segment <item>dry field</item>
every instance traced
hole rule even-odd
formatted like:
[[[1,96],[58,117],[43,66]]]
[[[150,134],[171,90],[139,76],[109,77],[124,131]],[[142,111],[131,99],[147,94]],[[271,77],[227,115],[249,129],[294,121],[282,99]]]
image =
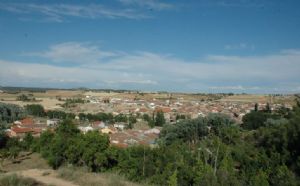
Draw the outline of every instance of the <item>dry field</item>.
[[[141,99],[150,101],[154,99],[166,100],[171,98],[172,99],[177,99],[179,98],[186,101],[193,100],[197,100],[206,99],[209,97],[207,96],[189,94],[185,94],[173,93],[172,94],[166,93],[120,93],[113,92],[111,93],[101,92],[83,91],[75,90],[49,90],[45,92],[36,92],[22,91],[16,94],[8,93],[0,93],[0,102],[8,103],[23,106],[29,104],[41,104],[46,109],[61,109],[60,103],[61,104],[65,103],[63,101],[59,101],[58,98],[64,98],[62,99],[71,98],[84,98],[88,96],[96,97],[101,99],[104,98],[109,98],[134,99]],[[18,96],[22,95],[22,94],[26,95],[30,95],[34,97],[37,101],[31,101],[25,102],[16,100]],[[95,107],[88,104],[85,109],[89,110],[89,107]],[[90,109],[94,110],[98,111],[98,108],[90,108]]]
[[[45,109],[59,109],[62,107],[58,105],[65,103],[63,101],[59,101],[57,98],[59,97],[64,98],[74,98],[83,97],[84,92],[83,91],[79,91],[59,90],[49,90],[44,93],[40,92],[33,92],[23,91],[17,94],[1,93],[0,94],[0,102],[8,103],[23,106],[29,104],[39,104],[43,105]],[[36,101],[22,102],[24,101],[16,101],[17,97],[23,94],[26,95],[32,94]]]
[[[83,168],[74,167],[70,166],[63,167],[57,170],[52,170],[47,164],[45,160],[41,158],[39,154],[35,153],[31,154],[25,153],[21,153],[24,154],[17,158],[18,163],[14,163],[10,160],[5,160],[2,169],[7,173],[0,173],[0,178],[11,175],[15,175],[20,176],[26,178],[30,178],[35,180],[46,185],[61,186],[94,186],[98,185],[109,186],[139,186],[141,185],[126,180],[124,177],[117,174],[111,173],[92,173]]]
[[[269,101],[270,99],[270,97],[265,95],[234,95],[232,96],[228,96],[221,99],[220,101],[229,102],[249,102],[254,103],[252,102],[264,103]]]
[[[284,104],[284,103],[293,105],[295,102],[295,97],[292,95],[282,96],[278,96],[260,95],[251,95],[245,94],[247,95],[237,95],[229,96],[225,97],[220,100],[222,102],[235,102],[254,103],[267,103],[267,102],[275,104],[277,103],[280,104]]]
[[[37,98],[37,101],[33,102],[27,102],[12,100],[1,100],[0,102],[6,103],[19,105],[20,106],[24,106],[30,104],[39,104],[43,105],[43,107],[47,110],[49,110],[58,109],[63,108],[59,105],[65,103],[62,101],[60,101],[54,98]]]
[[[45,92],[34,92],[24,91],[17,93],[19,94],[0,93],[0,102],[15,104],[22,106],[29,104],[40,104],[44,106],[44,108],[49,110],[56,109],[62,109],[60,105],[64,103],[63,101],[59,101],[58,98],[85,98],[86,96],[90,96],[95,97],[99,99],[108,98],[135,99],[140,99],[144,100],[151,101],[155,99],[160,100],[169,100],[167,99],[179,100],[188,102],[189,101],[212,100],[217,100],[223,102],[232,102],[253,103],[255,102],[260,103],[264,103],[268,102],[273,103],[283,103],[294,104],[295,96],[281,96],[271,97],[267,95],[249,95],[247,94],[227,96],[213,95],[189,94],[181,93],[123,93],[111,92],[111,93],[96,91],[70,90],[49,90]],[[77,112],[97,112],[101,111],[98,105],[88,104],[84,104],[75,111]],[[37,100],[34,102],[28,102],[16,101],[17,97],[23,94],[27,95],[31,95]]]

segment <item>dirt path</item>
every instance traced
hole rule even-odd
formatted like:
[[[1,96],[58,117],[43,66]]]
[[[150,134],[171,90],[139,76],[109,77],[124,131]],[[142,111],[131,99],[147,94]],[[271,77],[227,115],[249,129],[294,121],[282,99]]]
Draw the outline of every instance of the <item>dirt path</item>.
[[[43,169],[28,169],[30,170],[19,171],[15,173],[23,176],[26,177],[28,177],[34,179],[39,182],[49,185],[62,186],[79,186],[69,181],[64,180],[56,177],[57,173],[56,174],[53,170]]]

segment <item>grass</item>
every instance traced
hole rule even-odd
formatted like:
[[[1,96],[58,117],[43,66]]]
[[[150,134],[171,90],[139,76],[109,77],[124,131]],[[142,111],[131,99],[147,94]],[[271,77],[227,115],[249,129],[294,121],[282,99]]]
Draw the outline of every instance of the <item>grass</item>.
[[[50,172],[46,171],[42,173],[42,176],[46,176],[50,175]]]
[[[18,171],[22,170],[33,169],[50,169],[50,168],[47,163],[44,159],[40,157],[40,154],[36,153],[30,154],[22,152],[18,158],[17,158],[19,162],[18,163],[14,163],[10,160],[8,159],[4,161],[3,165],[3,169],[8,172]]]
[[[106,186],[140,186],[144,184],[133,183],[129,181],[123,176],[119,175],[115,173],[93,173],[88,171],[88,169],[83,167],[66,166],[54,171],[54,176],[55,175],[59,178],[70,181],[78,185],[87,186],[97,186],[101,185]],[[49,176],[51,168],[48,166],[46,161],[37,153],[30,154],[26,153],[21,153],[21,157],[18,157],[19,163],[14,163],[10,160],[6,160],[3,167],[7,175],[9,172],[11,176],[13,172],[32,169],[36,169],[45,170],[42,172],[42,176]],[[2,182],[0,182],[0,186],[26,186],[31,184],[35,186],[42,185],[43,184],[37,184],[33,180],[21,177],[15,175],[7,178],[3,178],[0,173],[0,178],[5,180]],[[26,182],[16,182],[20,179],[28,181]]]
[[[114,173],[92,173],[88,171],[88,170],[84,168],[74,167],[63,167],[58,170],[58,176],[63,179],[71,181],[79,185],[86,186],[96,186],[100,185],[107,186],[141,186],[141,184],[134,183],[126,180],[127,179],[122,176]]]
[[[33,179],[29,178],[25,178],[21,176],[17,176],[16,174],[11,174],[13,175],[9,175],[1,176],[0,179],[0,185],[3,186],[46,186],[43,184],[38,182]]]

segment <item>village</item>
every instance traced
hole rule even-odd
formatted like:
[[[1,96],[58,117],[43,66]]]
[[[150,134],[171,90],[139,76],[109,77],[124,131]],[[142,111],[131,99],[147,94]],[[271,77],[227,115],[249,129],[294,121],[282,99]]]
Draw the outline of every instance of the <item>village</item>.
[[[56,99],[60,99],[60,104],[56,104],[55,108],[45,107],[45,113],[54,110],[66,112],[75,114],[73,119],[79,130],[83,133],[90,131],[98,131],[101,133],[109,135],[111,145],[113,145],[124,148],[137,144],[151,146],[155,146],[162,126],[150,126],[144,118],[145,115],[154,120],[158,112],[163,113],[164,123],[174,124],[183,119],[194,119],[200,117],[204,117],[212,113],[218,113],[226,115],[238,123],[242,123],[242,119],[244,115],[254,110],[255,104],[257,104],[257,109],[262,110],[268,105],[272,111],[284,107],[292,110],[292,105],[287,102],[283,104],[279,102],[274,98],[267,96],[261,97],[257,100],[251,101],[228,99],[228,97],[216,98],[211,96],[199,97],[176,94],[153,94],[146,96],[139,93],[119,94],[101,94],[89,91],[87,91],[79,95],[68,97],[57,96],[51,99],[57,101]],[[54,131],[55,127],[57,127],[62,120],[58,117],[57,118],[39,117],[28,116],[21,120],[17,120],[13,122],[10,129],[5,130],[10,137],[18,137],[22,139],[27,133],[30,133],[37,138],[43,131],[50,130]],[[119,116],[134,117],[135,121],[133,127],[129,127],[129,121],[116,121],[110,122],[106,121],[82,119],[79,115],[86,114],[96,114],[98,113],[109,113],[115,117]],[[71,100],[77,100],[81,100],[80,103],[73,103],[69,105],[61,104]]]

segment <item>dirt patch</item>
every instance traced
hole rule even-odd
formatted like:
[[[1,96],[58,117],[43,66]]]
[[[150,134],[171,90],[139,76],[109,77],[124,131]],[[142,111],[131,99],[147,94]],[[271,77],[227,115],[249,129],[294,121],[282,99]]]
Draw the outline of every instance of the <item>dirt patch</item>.
[[[8,172],[19,171],[30,169],[50,169],[50,168],[45,160],[37,153],[32,153],[34,154],[22,152],[16,160],[13,161],[16,162],[18,163],[12,163],[14,162],[10,160],[5,160],[3,163],[3,167],[4,171]]]
[[[21,171],[15,173],[22,175],[20,176],[28,177],[34,179],[39,182],[49,185],[62,186],[79,186],[69,181],[64,180],[60,178],[57,178],[57,174],[55,171],[48,169],[31,169],[27,170]],[[46,173],[48,174],[45,174]]]
[[[99,186],[97,185],[106,186],[143,186],[143,184],[139,184],[128,181],[123,176],[113,173],[93,173],[88,171],[84,168],[76,167],[63,167],[58,170],[58,176],[62,178],[73,182],[81,186]]]

